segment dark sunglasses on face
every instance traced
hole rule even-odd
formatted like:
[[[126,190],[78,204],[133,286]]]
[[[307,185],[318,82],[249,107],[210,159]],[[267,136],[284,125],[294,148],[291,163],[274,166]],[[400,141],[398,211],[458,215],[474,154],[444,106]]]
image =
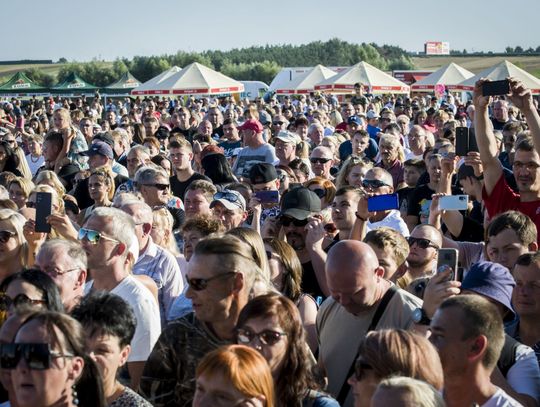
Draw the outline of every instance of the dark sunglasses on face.
[[[209,278],[203,279],[205,278],[187,278],[187,281],[191,289],[195,290],[196,291],[201,291],[206,289],[208,285],[209,282],[218,279],[231,276],[237,274],[237,272],[226,272],[228,273],[220,274]]]
[[[362,182],[362,186],[365,188],[372,188],[376,189],[380,188],[384,186],[391,186],[380,180],[370,180],[364,179]]]
[[[427,249],[428,247],[432,247],[438,250],[439,248],[438,246],[433,243],[428,239],[422,238],[408,237],[407,240],[410,247],[411,247],[416,243],[420,249]]]
[[[359,359],[355,362],[355,377],[357,381],[358,381],[362,380],[365,376],[366,370],[373,370],[373,367]]]
[[[153,184],[142,184],[142,185],[150,187],[153,187],[160,191],[164,191],[169,189],[170,185],[169,184],[155,183]]]
[[[80,228],[78,234],[78,240],[82,240],[86,238],[88,242],[95,245],[96,244],[102,239],[113,241],[119,243],[119,241],[111,237],[109,237],[102,233],[94,230],[84,228]]]
[[[313,190],[312,191],[320,198],[324,198],[326,195],[326,190],[318,188]]]
[[[313,157],[309,159],[312,164],[325,164],[330,161],[331,161],[331,158],[319,158]]]
[[[309,219],[299,220],[291,217],[283,216],[279,218],[281,223],[283,227],[288,227],[292,224],[297,227],[302,227],[307,225]]]
[[[22,357],[29,368],[33,370],[45,370],[51,367],[53,358],[74,357],[74,355],[69,353],[62,353],[51,350],[48,343],[11,343],[9,344],[0,344],[0,367],[4,369],[15,369]]]
[[[269,330],[265,330],[261,332],[257,333],[251,331],[247,329],[237,329],[237,343],[246,345],[250,343],[257,337],[261,343],[268,346],[272,346],[279,342],[282,337],[288,335],[285,333]]]
[[[280,121],[277,121],[273,122],[273,125],[279,125],[279,126],[283,125],[284,122]]]
[[[9,231],[3,230],[4,231],[0,231],[0,243],[7,243],[10,239],[16,235],[15,233]]]
[[[29,298],[27,295],[21,293],[16,296],[13,299],[5,294],[0,294],[0,311],[5,311],[9,310],[12,306],[16,308],[22,306],[26,306],[40,304],[44,304],[47,302],[44,300],[37,300]]]

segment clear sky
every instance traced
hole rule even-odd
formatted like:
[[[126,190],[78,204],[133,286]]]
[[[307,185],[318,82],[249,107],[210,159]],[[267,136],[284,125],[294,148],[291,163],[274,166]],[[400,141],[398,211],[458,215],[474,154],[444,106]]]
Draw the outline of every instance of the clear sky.
[[[399,46],[410,51],[421,51],[425,41],[449,41],[451,49],[474,51],[503,51],[506,46],[536,47],[540,45],[540,0],[408,0],[384,0],[380,1],[352,0],[283,0],[260,1],[232,0],[227,1],[145,0],[4,0],[1,7],[3,36],[0,55],[0,60],[25,59],[57,59],[64,57],[69,60],[86,61],[93,59],[113,60],[118,57],[145,56],[176,53],[180,51],[226,50],[254,45],[277,44],[302,44],[317,40],[325,41],[334,37],[354,43],[372,42]]]

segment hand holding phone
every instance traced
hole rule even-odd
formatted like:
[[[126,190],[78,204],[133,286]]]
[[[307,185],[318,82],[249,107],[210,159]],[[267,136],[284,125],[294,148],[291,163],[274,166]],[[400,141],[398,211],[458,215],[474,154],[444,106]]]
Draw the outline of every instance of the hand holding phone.
[[[446,271],[449,269],[451,270],[450,277],[447,279],[450,281],[457,280],[458,250],[451,248],[441,248],[438,252],[437,269],[437,273],[441,273]]]
[[[468,195],[448,195],[439,197],[439,210],[452,210],[454,211],[467,210],[469,198]]]
[[[510,84],[508,79],[497,81],[486,81],[482,83],[482,95],[487,96],[506,95],[510,93]]]

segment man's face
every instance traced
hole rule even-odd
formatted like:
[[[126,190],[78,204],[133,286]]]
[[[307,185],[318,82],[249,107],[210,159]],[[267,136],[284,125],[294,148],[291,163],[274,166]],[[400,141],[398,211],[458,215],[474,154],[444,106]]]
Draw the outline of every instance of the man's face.
[[[198,128],[198,132],[202,135],[207,136],[211,136],[213,131],[213,127],[210,121],[206,120],[204,120],[199,124]]]
[[[305,238],[307,234],[306,226],[307,224],[307,219],[304,221],[293,218],[292,217],[283,215],[282,217],[283,229],[288,243],[292,246],[295,251],[300,251],[305,249]]]
[[[451,307],[437,310],[430,324],[431,335],[429,339],[437,349],[440,357],[445,377],[453,377],[463,374],[467,367],[467,357],[470,345],[470,340],[463,340],[464,332],[462,325],[463,313],[458,307]]]
[[[153,136],[156,132],[159,126],[159,122],[155,120],[151,120],[149,121],[144,121],[143,125],[144,125],[147,137],[148,136]]]
[[[240,226],[246,218],[246,212],[240,209],[227,209],[222,203],[218,202],[212,207],[214,217],[219,220],[227,231]]]
[[[81,272],[80,268],[76,266],[74,261],[62,249],[58,248],[53,250],[49,250],[46,255],[43,253],[37,255],[36,262],[36,267],[47,274],[52,278],[59,289],[64,304],[68,302],[72,297],[74,292],[78,286],[78,278]]]
[[[496,235],[488,237],[488,241],[486,247],[486,252],[490,261],[501,264],[511,270],[514,266],[519,256],[530,251],[528,247],[519,241],[517,234],[513,229],[505,229]]]
[[[410,266],[419,268],[424,267],[432,263],[434,267],[438,253],[438,249],[433,246],[438,246],[434,239],[433,233],[430,229],[424,227],[424,228],[415,228],[411,234],[411,238],[424,239],[429,240],[430,244],[427,248],[421,248],[418,243],[413,243],[410,247],[410,252],[407,260]]]
[[[511,131],[504,131],[503,129],[503,142],[505,150],[505,151],[510,152],[514,149],[515,142],[516,140],[516,136],[515,132]]]
[[[383,131],[392,121],[393,119],[391,115],[387,113],[383,113],[383,114],[380,119],[380,126]]]
[[[534,262],[527,266],[516,265],[513,271],[513,276],[516,282],[516,285],[512,294],[512,303],[516,312],[521,317],[525,317],[529,319],[533,318],[540,319],[540,265],[538,262]]]
[[[504,104],[499,102],[495,102],[493,106],[493,115],[495,119],[501,122],[506,122],[508,119],[508,109]]]
[[[365,181],[364,189],[370,193],[376,195],[380,195],[389,194],[393,192],[393,188],[388,181],[383,178],[383,174],[377,173],[372,172],[374,171],[368,171],[364,179]],[[380,181],[380,183],[384,183],[385,185],[378,186],[375,182],[370,184],[370,181]]]
[[[265,183],[261,183],[255,184],[252,185],[253,189],[254,192],[263,191],[278,191],[279,189],[279,183],[277,179]]]
[[[290,161],[294,158],[295,154],[295,147],[294,143],[287,143],[279,139],[276,139],[275,145],[275,149],[276,155],[280,160],[286,161]]]
[[[49,141],[45,141],[43,145],[42,153],[44,157],[45,161],[51,162],[56,160],[56,159],[58,155],[58,150],[56,147],[56,145]]]
[[[319,150],[315,149],[312,153],[310,159],[312,167],[312,170],[315,175],[320,177],[327,178],[330,176],[330,170],[333,164],[333,160],[329,152]]]
[[[238,131],[235,125],[233,124],[225,124],[227,125],[223,125],[223,129],[224,137],[228,139],[237,139],[239,138],[238,133]]]
[[[150,156],[142,151],[133,150],[128,153],[127,158],[127,167],[129,178],[133,179],[137,170],[140,166],[148,164],[150,161]]]
[[[513,169],[519,192],[536,192],[540,191],[540,157],[536,151],[530,151],[516,150],[514,158]]]
[[[93,125],[91,121],[87,119],[84,119],[80,121],[79,126],[81,131],[85,137],[86,138],[92,138],[93,134]]]
[[[428,160],[428,162],[427,171],[429,175],[431,183],[432,182],[437,183],[440,181],[441,171],[441,159],[439,158],[432,158]]]
[[[365,136],[361,135],[357,132],[353,137],[351,141],[352,145],[352,154],[356,156],[361,157],[369,145],[369,135]]]
[[[364,179],[368,170],[367,166],[362,165],[358,164],[360,165],[354,165],[347,176],[346,179],[348,185],[353,186],[357,188],[361,188],[362,186],[362,182]]]
[[[404,180],[406,184],[410,187],[413,187],[417,185],[418,180],[421,176],[421,172],[415,167],[411,166],[405,166],[404,169]]]
[[[220,113],[218,109],[210,109],[208,113],[208,119],[214,128],[219,127],[220,123],[220,119],[221,117]]]
[[[184,203],[185,211],[186,218],[190,218],[197,215],[206,215],[211,216],[212,212],[210,208],[210,204],[201,190],[188,190],[185,195]]]
[[[228,319],[234,311],[232,306],[234,301],[233,290],[235,274],[225,275],[227,271],[223,270],[223,266],[222,261],[218,255],[198,255],[194,254],[191,258],[188,264],[188,269],[187,278],[189,282],[192,279],[208,279],[219,275],[223,275],[223,277],[209,281],[205,289],[198,291],[189,286],[186,292],[186,297],[192,300],[195,316],[201,321],[208,323],[214,323],[223,321]]]
[[[108,159],[107,157],[100,154],[94,154],[89,156],[88,161],[88,165],[90,169],[91,170],[92,170],[98,167],[103,166],[108,164]]]
[[[193,157],[193,153],[188,150],[184,148],[170,148],[170,158],[174,168],[178,171],[184,171],[190,168]]]
[[[409,145],[412,150],[424,150],[425,148],[425,143],[426,139],[425,134],[420,131],[417,127],[413,127],[410,131],[408,135]]]
[[[115,125],[116,123],[116,114],[112,111],[108,111],[106,115],[106,118],[110,125]]]
[[[347,104],[342,107],[342,116],[345,122],[350,116],[352,116],[356,114],[355,110],[352,104]]]
[[[320,144],[324,136],[324,129],[321,127],[314,127],[309,134],[309,138],[315,146],[321,145]]]
[[[152,181],[145,185],[140,185],[140,191],[142,195],[145,202],[151,207],[163,205],[167,203],[170,197],[170,190],[169,179],[166,178],[158,174]],[[165,189],[163,188],[165,185],[169,186]]]
[[[116,251],[117,251],[118,243],[108,239],[102,238],[95,244],[90,243],[86,238],[81,241],[81,244],[87,255],[88,259],[88,269],[97,270],[105,267],[109,267],[116,262],[118,257]],[[91,216],[84,225],[84,228],[94,230],[103,233],[107,236],[111,237],[112,224],[107,219],[95,216]]]
[[[356,219],[355,213],[358,205],[359,197],[357,193],[353,192],[349,192],[335,197],[332,206],[332,213],[331,211],[332,221],[339,230],[345,229],[350,230],[353,226]]]
[[[399,155],[399,148],[397,144],[399,142],[392,142],[385,140],[380,143],[379,147],[382,160],[385,164],[392,164],[398,159]]]

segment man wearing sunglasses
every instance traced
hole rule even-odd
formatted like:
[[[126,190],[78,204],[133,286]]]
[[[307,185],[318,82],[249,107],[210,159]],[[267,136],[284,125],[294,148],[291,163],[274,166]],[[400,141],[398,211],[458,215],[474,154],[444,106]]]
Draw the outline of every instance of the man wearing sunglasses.
[[[331,150],[327,147],[323,146],[318,146],[313,150],[311,154],[310,159],[312,170],[315,175],[326,179],[333,180],[330,170],[334,163],[333,154]]]
[[[241,310],[247,304],[256,274],[260,271],[253,259],[251,250],[246,244],[231,236],[202,239],[196,247],[195,252],[190,259],[187,279],[189,286],[185,294],[193,303],[193,312],[173,321],[165,328],[151,354],[145,367],[140,388],[141,394],[155,406],[190,406],[195,390],[195,373],[197,365],[204,355],[222,345],[233,343],[236,335],[235,328]]]
[[[246,202],[242,195],[237,191],[225,189],[216,193],[210,207],[213,211],[214,217],[220,221],[225,229],[227,231],[241,226],[247,217]]]
[[[91,282],[86,285],[85,291],[102,290],[118,295],[131,305],[137,320],[137,326],[134,337],[131,343],[132,351],[128,359],[128,369],[131,379],[131,388],[137,388],[144,365],[161,331],[159,307],[150,290],[131,274],[130,266],[133,260],[133,256],[129,251],[136,234],[134,221],[129,215],[119,209],[100,207],[95,209],[80,230],[78,237],[87,255],[88,261],[88,268],[93,278]]]
[[[409,267],[408,272],[413,279],[424,277],[431,276],[436,269],[439,249],[442,247],[442,236],[439,230],[432,226],[427,224],[423,224],[414,228],[408,240],[410,251],[407,260]]]

